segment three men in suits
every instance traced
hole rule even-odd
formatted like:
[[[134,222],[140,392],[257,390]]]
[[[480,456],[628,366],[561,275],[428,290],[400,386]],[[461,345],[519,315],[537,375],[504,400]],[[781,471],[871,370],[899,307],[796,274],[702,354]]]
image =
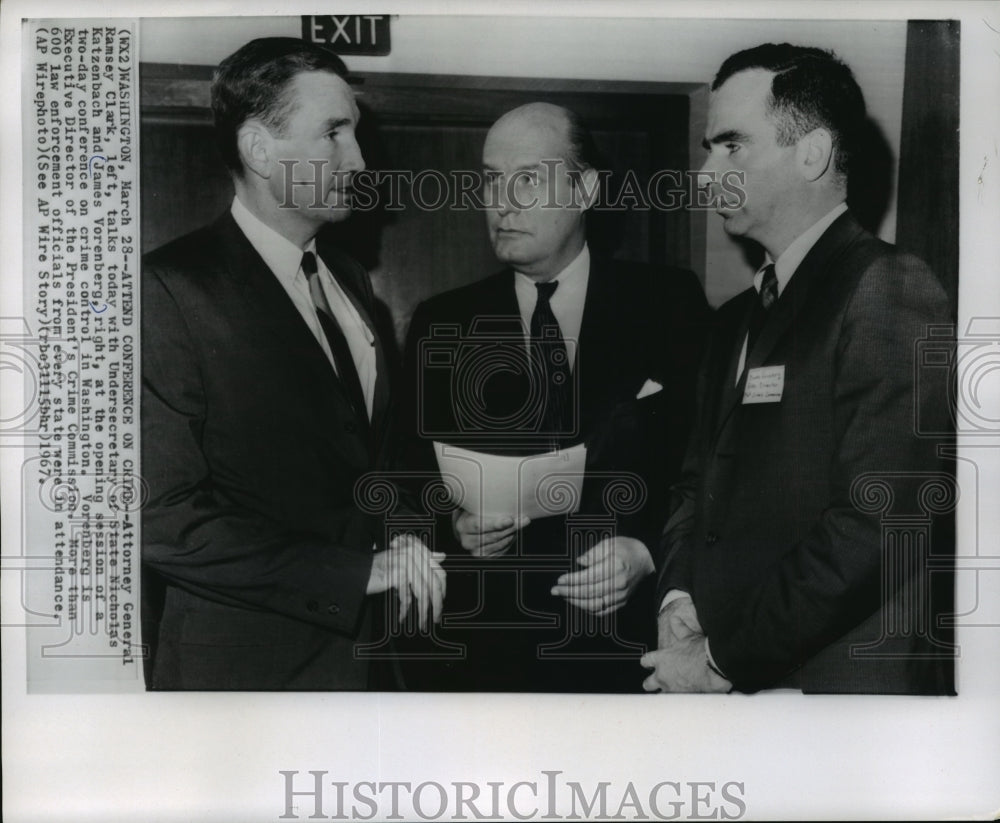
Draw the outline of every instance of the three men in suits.
[[[505,114],[490,128],[483,150],[487,228],[503,272],[422,302],[411,320],[405,372],[410,383],[407,419],[415,444],[413,464],[433,468],[432,440],[485,452],[526,456],[583,443],[587,446],[586,471],[578,513],[529,520],[515,512],[493,517],[455,510],[451,522],[458,545],[449,559],[449,600],[439,638],[463,646],[463,659],[412,667],[406,682],[423,688],[500,691],[638,691],[641,651],[652,640],[651,605],[653,561],[648,547],[656,539],[662,493],[678,468],[690,420],[690,394],[709,312],[699,283],[691,272],[606,260],[592,254],[586,242],[586,214],[597,193],[598,171],[592,139],[572,112],[548,103],[529,103]],[[450,345],[452,353],[442,360],[435,351]]]
[[[382,524],[355,507],[355,484],[362,475],[382,465],[390,399],[386,356],[375,320],[375,302],[366,271],[324,239],[321,229],[350,216],[351,176],[365,166],[354,132],[360,116],[341,61],[328,49],[291,38],[265,38],[250,42],[221,63],[212,84],[212,103],[219,146],[236,188],[232,209],[210,225],[148,254],[143,265],[143,472],[151,489],[143,520],[144,563],[166,587],[151,686],[162,689],[357,689],[370,687],[370,668],[360,651],[382,609],[372,597],[394,589],[405,613],[413,600],[423,623],[440,615],[445,576],[435,557],[420,541],[403,536],[384,546]]]
[[[759,242],[768,256],[752,287],[720,308],[699,381],[697,420],[678,489],[680,504],[665,527],[659,582],[659,648],[642,660],[653,671],[643,685],[650,691],[718,691],[789,687],[809,692],[952,693],[952,653],[938,619],[947,614],[953,580],[946,567],[953,537],[947,517],[934,521],[932,496],[951,486],[933,442],[916,435],[915,419],[933,420],[937,431],[947,430],[949,393],[944,380],[928,374],[917,392],[915,348],[932,326],[952,322],[951,306],[935,276],[922,262],[878,240],[859,226],[846,206],[846,180],[857,136],[866,118],[863,96],[848,66],[820,49],[768,44],[735,54],[724,62],[712,86],[706,136],[707,171],[738,170],[745,175],[745,198],[719,207],[728,234]],[[943,573],[928,571],[935,554]]]

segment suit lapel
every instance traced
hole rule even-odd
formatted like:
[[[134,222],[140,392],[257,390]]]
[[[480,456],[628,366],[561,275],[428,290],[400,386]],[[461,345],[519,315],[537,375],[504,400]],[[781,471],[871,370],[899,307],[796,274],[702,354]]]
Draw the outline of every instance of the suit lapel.
[[[372,447],[376,445],[379,432],[383,430],[384,417],[389,405],[389,385],[387,377],[388,364],[378,327],[367,304],[364,284],[360,281],[356,263],[326,242],[322,235],[317,239],[317,249],[326,266],[372,334],[376,360],[376,379],[373,399],[371,421],[366,418],[358,421],[369,431]]]
[[[617,353],[626,332],[622,326],[610,321],[618,316],[619,297],[613,286],[612,279],[601,263],[592,260],[589,275],[573,369],[576,388],[575,405],[576,413],[574,437],[578,437],[586,428],[586,415],[598,402],[598,390],[614,391],[616,366],[621,363]],[[519,352],[525,352],[522,323],[515,285],[515,274],[510,271],[496,281],[497,288],[485,291],[482,313],[494,315],[490,331],[517,341]],[[510,318],[509,326],[502,318]]]
[[[739,381],[733,389],[739,356],[749,323],[751,311],[757,298],[755,289],[748,290],[746,306],[742,314],[738,333],[733,346],[734,355],[726,376],[727,386],[722,393],[723,403],[716,430],[720,431],[731,415],[741,404],[748,373],[764,364],[782,338],[790,331],[817,284],[823,281],[837,259],[862,230],[847,211],[834,222],[812,247],[795,271],[763,327],[753,349],[747,352],[745,366]]]
[[[746,367],[738,381],[737,374],[740,357],[749,327],[751,315],[758,298],[756,290],[752,287],[739,296],[739,304],[734,306],[735,332],[723,350],[727,354],[722,361],[722,380],[719,393],[719,407],[716,418],[718,426],[722,425],[733,405],[742,395],[746,372]]]
[[[505,326],[504,331],[513,333],[515,322],[518,330],[523,336],[524,332],[515,287],[515,273],[508,269],[496,276],[488,289],[484,289],[482,304],[478,307],[477,314],[483,317],[489,317],[500,325]]]
[[[257,326],[261,333],[272,337],[275,350],[289,353],[287,368],[302,372],[302,385],[320,392],[328,403],[338,404],[347,409],[352,409],[345,389],[321,347],[285,290],[232,218],[228,211],[217,223],[230,275],[239,282],[239,290],[257,320]],[[356,449],[347,448],[344,436],[339,435],[328,439],[345,456],[364,467],[367,462]],[[331,432],[327,421],[319,421],[319,428],[325,432]]]
[[[748,352],[747,369],[759,367],[772,352],[776,344],[790,329],[817,283],[821,281],[843,251],[862,230],[849,212],[840,216],[820,238],[808,253],[794,273],[763,329],[752,352]]]
[[[466,336],[484,335],[508,342],[519,356],[527,356],[526,330],[521,315],[515,287],[515,273],[510,269],[493,276],[479,296],[479,302],[475,305],[472,315],[467,318],[468,327],[463,330]]]
[[[590,415],[597,409],[602,407],[602,393],[609,392],[616,396],[622,368],[631,359],[643,356],[642,352],[628,351],[631,337],[630,324],[622,305],[624,296],[616,289],[608,263],[596,259],[592,259],[574,367],[579,392],[577,402],[580,423],[588,427]]]
[[[487,382],[490,388],[478,401],[484,403],[490,416],[508,420],[510,415],[525,409],[537,409],[537,397],[526,334],[527,330],[521,316],[515,285],[516,274],[509,269],[490,277],[477,295],[470,314],[463,316],[463,337],[467,342],[480,339],[503,348],[504,356],[498,360],[493,355],[477,362],[491,362],[492,378]],[[508,429],[497,439],[505,449],[526,449],[525,453],[532,453],[536,444],[535,435],[525,422],[521,432]],[[524,443],[519,442],[519,435],[524,435]]]

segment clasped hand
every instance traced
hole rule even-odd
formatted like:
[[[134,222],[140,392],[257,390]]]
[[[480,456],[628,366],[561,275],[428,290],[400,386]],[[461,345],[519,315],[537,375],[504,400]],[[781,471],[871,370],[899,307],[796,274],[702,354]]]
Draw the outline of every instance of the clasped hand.
[[[453,514],[453,524],[455,535],[464,549],[477,557],[488,557],[503,554],[513,541],[516,533],[530,522],[529,518],[503,515],[479,515],[463,510],[456,510]]]
[[[401,619],[406,615],[413,604],[416,609],[416,615],[421,631],[426,631],[430,620],[436,623],[440,621],[446,589],[446,574],[440,563],[446,556],[442,553],[431,552],[422,541],[413,535],[405,534],[393,539],[388,549],[375,554],[367,590],[367,594],[375,594],[394,589],[399,597]]]
[[[725,693],[731,691],[732,683],[715,672],[708,664],[706,637],[698,619],[696,610],[691,598],[685,595],[670,602],[662,611],[658,620],[658,649],[644,655],[640,660],[641,665],[654,671],[644,680],[643,687],[648,692],[710,692]]]

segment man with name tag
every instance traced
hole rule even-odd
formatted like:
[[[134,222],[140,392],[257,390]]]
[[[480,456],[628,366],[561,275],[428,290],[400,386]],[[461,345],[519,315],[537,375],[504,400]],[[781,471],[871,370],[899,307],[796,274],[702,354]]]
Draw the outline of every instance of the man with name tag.
[[[221,63],[212,84],[212,104],[219,147],[236,189],[231,208],[214,223],[159,248],[143,260],[143,325],[142,466],[150,497],[143,511],[143,559],[166,590],[151,681],[155,689],[358,689],[393,686],[394,672],[377,673],[355,650],[382,630],[374,625],[385,608],[374,596],[394,590],[404,613],[414,602],[421,624],[440,617],[445,577],[435,556],[418,539],[403,535],[385,547],[383,524],[355,507],[355,484],[361,476],[383,464],[389,407],[388,370],[368,275],[358,263],[332,246],[321,229],[351,215],[351,177],[365,166],[355,135],[359,114],[342,60],[326,48],[288,37],[252,40]]]
[[[439,637],[465,645],[465,659],[409,668],[406,683],[426,688],[498,691],[639,691],[639,656],[654,642],[646,611],[651,608],[653,560],[650,552],[659,530],[657,498],[676,476],[690,424],[690,394],[710,314],[699,283],[692,272],[605,259],[587,245],[588,208],[597,197],[598,163],[592,139],[574,112],[546,103],[530,103],[503,114],[487,134],[483,154],[487,228],[497,259],[508,267],[492,276],[427,300],[417,308],[410,327],[406,368],[418,466],[433,467],[432,440],[489,453],[527,456],[583,444],[587,447],[582,493],[576,513],[528,519],[516,511],[495,515],[457,509],[451,519],[457,543],[449,571],[449,603]],[[448,369],[425,355],[432,344],[436,359],[451,345]]]
[[[698,384],[699,408],[674,511],[664,530],[658,592],[659,647],[642,661],[651,672],[643,685],[650,691],[748,691],[785,687],[810,692],[953,694],[953,652],[939,626],[951,598],[952,574],[928,572],[927,556],[949,557],[953,538],[947,517],[930,526],[930,549],[887,540],[882,517],[914,511],[929,484],[949,482],[932,442],[917,436],[914,422],[921,414],[947,431],[949,412],[946,379],[930,374],[917,391],[914,351],[931,326],[952,322],[952,309],[940,283],[924,263],[873,237],[858,224],[846,204],[848,172],[866,116],[864,98],[849,68],[831,53],[813,48],[767,44],[735,54],[724,62],[712,85],[705,143],[707,171],[737,170],[745,175],[745,199],[720,203],[727,233],[758,242],[767,255],[750,288],[720,308]]]

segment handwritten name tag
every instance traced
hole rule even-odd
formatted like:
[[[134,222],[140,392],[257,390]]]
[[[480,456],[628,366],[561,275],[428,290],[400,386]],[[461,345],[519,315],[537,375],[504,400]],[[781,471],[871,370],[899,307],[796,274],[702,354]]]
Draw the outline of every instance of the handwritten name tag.
[[[742,403],[747,404],[772,403],[780,402],[783,392],[785,369],[784,365],[751,368],[748,373]]]

